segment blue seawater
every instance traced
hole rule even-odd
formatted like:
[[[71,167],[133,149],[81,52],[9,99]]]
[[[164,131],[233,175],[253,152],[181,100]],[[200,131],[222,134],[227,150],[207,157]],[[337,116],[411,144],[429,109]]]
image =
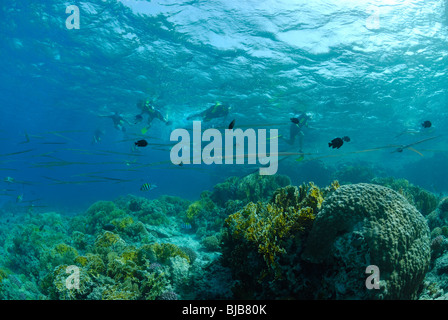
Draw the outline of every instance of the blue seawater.
[[[283,0],[279,1],[189,0],[11,1],[0,4],[0,286],[0,299],[73,299],[168,298],[193,299],[235,298],[225,286],[213,293],[206,290],[187,294],[174,272],[181,262],[151,261],[171,270],[170,284],[159,292],[145,296],[129,295],[118,279],[116,287],[90,283],[83,294],[71,294],[56,286],[58,266],[75,265],[88,268],[79,261],[89,253],[99,254],[97,239],[112,232],[136,247],[158,243],[184,244],[198,257],[196,263],[215,261],[222,253],[219,245],[224,219],[251,201],[268,201],[273,193],[265,184],[280,187],[312,182],[323,189],[337,179],[341,185],[356,183],[382,183],[406,195],[415,190],[435,199],[425,210],[433,212],[448,190],[448,4],[446,0],[326,1]],[[258,141],[258,146],[278,142],[278,170],[273,177],[259,176],[260,161],[250,165],[244,156],[244,164],[172,164],[170,151],[178,141],[169,141],[174,129],[186,129],[191,138],[190,147],[202,149],[210,142],[193,142],[193,120],[187,118],[213,106],[218,102],[231,108],[227,115],[209,120],[199,116],[203,131],[214,127],[224,136],[231,120],[235,120],[235,129],[260,131],[267,128],[269,141]],[[136,104],[149,100],[168,122],[155,119],[148,127],[146,113],[140,123],[136,118],[141,111]],[[246,177],[253,177],[252,194],[231,210],[226,200],[232,201]],[[288,143],[293,118],[301,114],[309,115],[308,123],[292,144]],[[100,201],[115,205],[120,214],[100,208],[89,216],[89,208]],[[138,235],[136,226],[125,232],[126,216],[143,225],[145,236]],[[351,138],[338,149],[328,148],[331,140],[346,136]],[[123,116],[123,129],[115,127],[109,115],[115,112]],[[233,179],[219,200],[214,195],[228,178]],[[217,268],[223,284],[231,273]],[[298,298],[291,293],[267,298]],[[134,143],[144,138],[149,146],[139,147]],[[285,176],[291,180],[285,184],[274,179]],[[269,135],[269,129],[277,129],[279,136]],[[144,183],[157,186],[142,191]],[[246,156],[253,150],[247,144],[244,149]],[[423,121],[430,121],[431,127],[423,127]],[[415,194],[413,205],[419,208]],[[443,234],[438,231],[431,238]]]

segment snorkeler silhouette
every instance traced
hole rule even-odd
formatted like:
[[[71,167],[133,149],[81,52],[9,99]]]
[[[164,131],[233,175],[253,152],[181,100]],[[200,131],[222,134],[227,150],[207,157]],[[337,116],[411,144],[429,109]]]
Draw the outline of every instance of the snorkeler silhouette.
[[[199,113],[187,117],[187,120],[191,120],[191,119],[200,117],[206,122],[216,118],[226,117],[228,114],[231,108],[228,106],[217,101],[214,105],[203,111]]]

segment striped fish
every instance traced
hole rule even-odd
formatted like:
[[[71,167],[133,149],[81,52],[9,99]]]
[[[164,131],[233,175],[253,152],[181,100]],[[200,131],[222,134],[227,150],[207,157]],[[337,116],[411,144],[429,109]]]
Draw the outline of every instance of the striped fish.
[[[153,184],[147,183],[146,183],[142,185],[140,189],[142,191],[149,191],[155,189],[157,186]]]
[[[187,230],[192,228],[191,224],[187,222],[185,222],[181,224],[181,228],[183,229],[187,229]]]

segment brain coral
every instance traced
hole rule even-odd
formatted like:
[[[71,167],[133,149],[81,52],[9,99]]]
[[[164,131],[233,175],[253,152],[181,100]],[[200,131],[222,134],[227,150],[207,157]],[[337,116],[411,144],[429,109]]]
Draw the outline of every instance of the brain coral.
[[[302,257],[309,262],[325,265],[327,271],[322,275],[324,285],[317,297],[330,297],[345,299],[415,299],[430,262],[430,238],[429,229],[423,216],[401,195],[389,188],[371,184],[360,183],[342,186],[325,199],[314,223],[306,243],[306,247]],[[365,285],[368,275],[364,273],[368,265],[377,265],[380,272],[380,290],[372,289],[368,290]]]

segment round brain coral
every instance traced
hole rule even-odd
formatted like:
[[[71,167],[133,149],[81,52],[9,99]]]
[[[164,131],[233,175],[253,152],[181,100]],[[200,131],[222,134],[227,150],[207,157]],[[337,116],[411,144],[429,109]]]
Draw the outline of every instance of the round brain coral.
[[[325,265],[326,274],[322,275],[324,281],[320,292],[315,294],[318,298],[331,296],[338,299],[415,299],[430,262],[430,233],[424,217],[401,195],[389,188],[371,184],[360,183],[342,186],[323,201],[321,210],[317,216],[307,240],[302,258],[310,262]],[[365,283],[368,276],[365,272],[368,265],[375,265],[379,267],[380,289],[367,289]]]

